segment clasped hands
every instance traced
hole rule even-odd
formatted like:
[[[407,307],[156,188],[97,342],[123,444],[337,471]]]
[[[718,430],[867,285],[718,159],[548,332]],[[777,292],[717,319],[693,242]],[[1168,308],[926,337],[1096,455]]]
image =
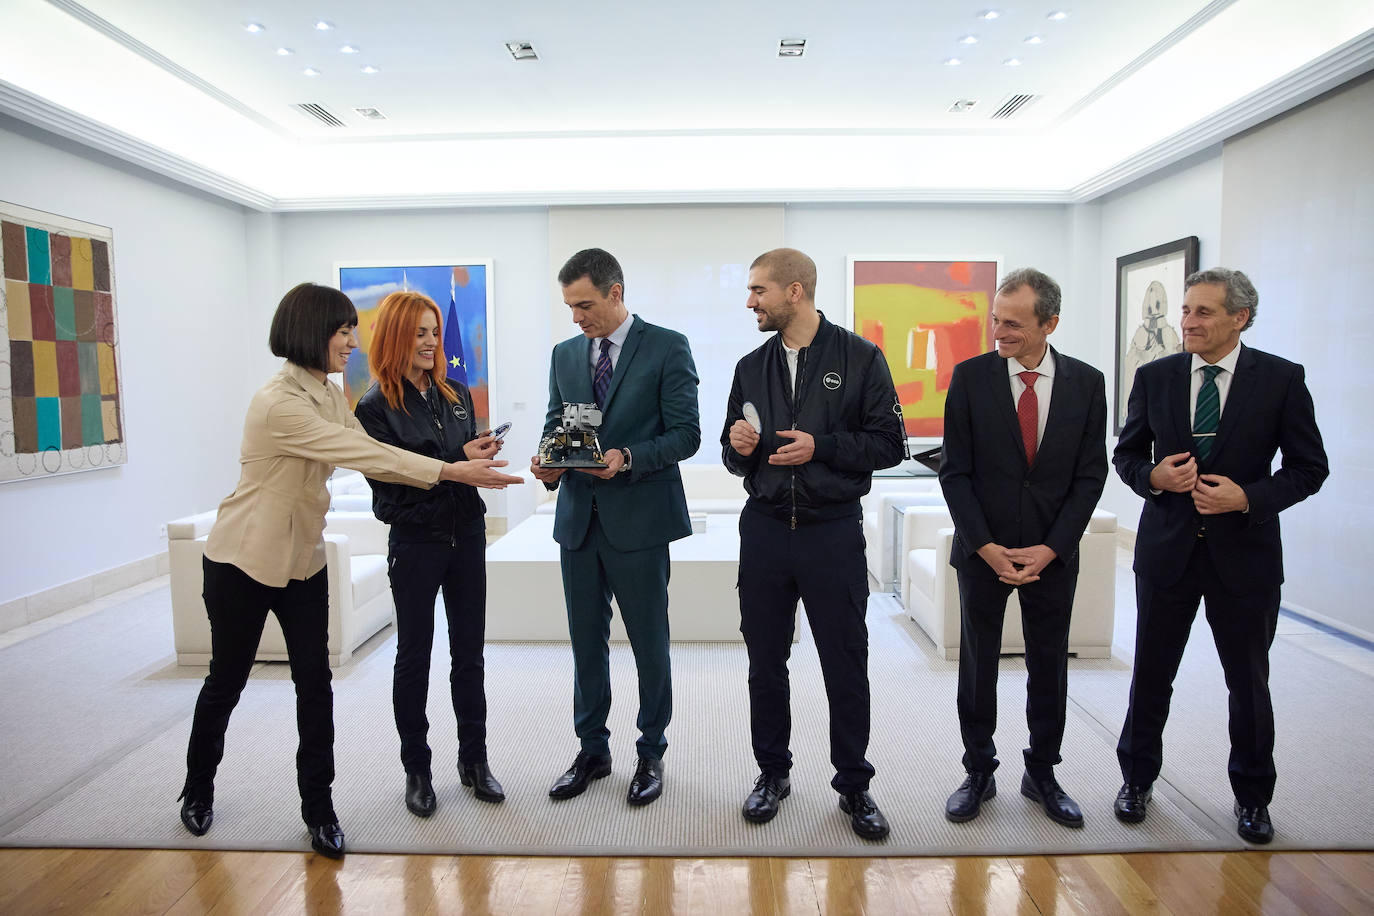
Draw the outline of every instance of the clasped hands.
[[[792,440],[768,457],[768,462],[773,465],[784,466],[795,466],[805,464],[812,459],[815,449],[814,436],[802,430],[778,430],[775,434],[780,437]],[[738,419],[729,429],[729,441],[732,448],[743,457],[748,457],[753,454],[760,440],[760,436],[746,420]]]
[[[977,553],[997,575],[1000,581],[1008,585],[1019,586],[1038,581],[1043,570],[1057,555],[1053,549],[1043,544],[1019,548],[1008,548],[990,541],[978,549]]]
[[[1196,458],[1187,452],[1167,456],[1151,470],[1149,481],[1151,489],[1191,494],[1196,510],[1203,515],[1212,515],[1247,510],[1249,506],[1248,499],[1243,489],[1231,479],[1223,475],[1211,474],[1198,474]]]

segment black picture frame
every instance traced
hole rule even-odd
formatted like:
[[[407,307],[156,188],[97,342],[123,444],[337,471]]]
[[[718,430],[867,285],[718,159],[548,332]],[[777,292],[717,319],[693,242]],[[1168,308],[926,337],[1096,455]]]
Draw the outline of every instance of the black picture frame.
[[[1179,326],[1185,278],[1199,268],[1199,240],[1195,235],[1179,239],[1116,258],[1116,315],[1114,432],[1119,436],[1123,428],[1130,391],[1137,367],[1160,357],[1182,351],[1182,341]]]

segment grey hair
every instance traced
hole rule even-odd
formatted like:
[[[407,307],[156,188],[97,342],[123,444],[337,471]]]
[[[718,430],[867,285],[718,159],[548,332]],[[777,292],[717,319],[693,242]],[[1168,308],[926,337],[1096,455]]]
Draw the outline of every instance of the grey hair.
[[[1004,276],[997,289],[997,294],[1004,295],[1014,292],[1023,286],[1029,286],[1036,297],[1034,311],[1038,322],[1042,325],[1060,313],[1062,294],[1059,285],[1046,274],[1033,268],[1020,268]]]
[[[1253,325],[1257,313],[1258,294],[1251,280],[1242,271],[1221,267],[1196,271],[1185,278],[1185,291],[1198,284],[1218,284],[1223,286],[1225,290],[1224,306],[1228,314],[1234,314],[1242,309],[1249,309],[1249,316],[1247,322],[1240,330],[1246,330]]]

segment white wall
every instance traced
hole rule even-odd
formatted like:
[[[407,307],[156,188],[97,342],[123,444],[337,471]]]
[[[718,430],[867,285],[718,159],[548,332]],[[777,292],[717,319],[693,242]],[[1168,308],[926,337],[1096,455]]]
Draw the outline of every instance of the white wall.
[[[0,604],[100,571],[145,558],[166,549],[158,527],[167,520],[214,506],[234,486],[243,406],[261,380],[260,373],[243,371],[253,352],[266,349],[266,330],[246,323],[248,248],[243,210],[93,153],[86,153],[12,120],[0,117],[0,199],[113,228],[113,254],[128,463],[120,467],[0,485]]]
[[[1096,261],[1097,300],[1101,303],[1101,322],[1097,332],[1098,358],[1095,364],[1106,374],[1109,397],[1109,455],[1116,442],[1110,417],[1114,415],[1115,367],[1114,340],[1115,336],[1116,258],[1187,236],[1199,237],[1199,265],[1204,267],[1217,265],[1220,254],[1222,177],[1221,147],[1216,147],[1179,165],[1084,206],[1099,208],[1100,231]],[[1100,505],[1117,514],[1122,527],[1135,531],[1143,501],[1111,472]]]

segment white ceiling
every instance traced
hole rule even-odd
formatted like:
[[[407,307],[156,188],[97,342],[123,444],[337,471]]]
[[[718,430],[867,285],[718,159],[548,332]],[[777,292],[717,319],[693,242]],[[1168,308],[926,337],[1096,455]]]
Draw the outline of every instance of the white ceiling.
[[[334,0],[0,0],[0,110],[261,210],[457,204],[799,200],[1082,200],[1187,155],[1374,67],[1374,3],[1369,0],[1064,0],[1008,0],[996,21],[977,18],[982,0],[692,2],[511,0],[486,4]],[[345,123],[329,128],[295,109],[297,103],[318,103]],[[1037,97],[1008,120],[989,117],[1015,92]],[[540,60],[513,61],[504,42],[531,41]],[[779,59],[778,41],[805,37],[805,57]],[[368,122],[354,111],[377,107],[388,120]],[[949,111],[960,98],[977,101],[969,112]],[[318,17],[334,23],[332,31],[315,30]]]

